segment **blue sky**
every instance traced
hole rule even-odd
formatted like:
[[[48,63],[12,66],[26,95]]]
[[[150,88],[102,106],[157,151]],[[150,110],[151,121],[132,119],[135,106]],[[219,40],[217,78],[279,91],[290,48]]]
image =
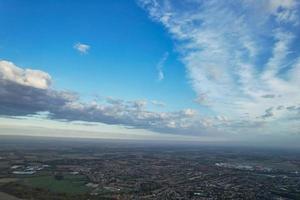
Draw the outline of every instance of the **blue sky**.
[[[178,60],[178,56],[174,49],[172,41],[164,30],[162,26],[149,20],[148,15],[133,1],[118,1],[102,3],[96,1],[84,2],[79,2],[66,1],[53,3],[53,1],[32,1],[26,2],[10,1],[1,3],[1,24],[9,29],[1,33],[2,59],[12,60],[14,63],[39,69],[48,72],[54,79],[53,86],[60,89],[72,90],[80,93],[84,96],[101,95],[129,99],[137,99],[144,98],[170,102],[170,106],[174,108],[182,108],[193,94],[185,79],[185,69]],[[156,65],[163,56],[165,52],[169,52],[168,59],[165,64],[166,76],[167,81],[157,82],[157,74]],[[91,45],[88,55],[82,56],[71,48],[77,41]]]
[[[0,128],[11,134],[19,134],[22,128],[32,130],[35,125],[35,120],[40,120],[40,128],[77,130],[86,131],[81,136],[88,136],[88,132],[101,136],[105,133],[118,132],[120,138],[130,135],[143,138],[146,134],[157,138],[161,137],[178,138],[194,137],[205,140],[246,140],[263,135],[292,138],[300,134],[300,56],[299,51],[300,33],[299,2],[292,0],[269,0],[257,1],[251,0],[229,1],[170,1],[166,0],[108,1],[0,1],[0,26],[5,28],[0,29],[0,78],[3,90],[1,94],[2,99]],[[20,130],[15,130],[16,125],[20,126]]]

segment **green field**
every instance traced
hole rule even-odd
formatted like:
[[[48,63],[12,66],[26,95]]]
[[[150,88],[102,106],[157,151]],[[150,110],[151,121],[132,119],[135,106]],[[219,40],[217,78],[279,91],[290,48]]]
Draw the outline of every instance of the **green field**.
[[[21,199],[20,199],[11,195],[1,192],[0,193],[0,199],[5,200],[23,200]]]
[[[11,182],[15,182],[19,180],[20,179],[14,178],[0,178],[0,185],[3,184]]]
[[[85,176],[77,175],[65,175],[63,180],[57,180],[52,176],[40,176],[27,178],[22,181],[22,183],[28,186],[37,188],[41,188],[46,189],[52,192],[58,193],[77,194],[82,194],[88,192],[89,192],[89,188],[85,186],[87,180]]]

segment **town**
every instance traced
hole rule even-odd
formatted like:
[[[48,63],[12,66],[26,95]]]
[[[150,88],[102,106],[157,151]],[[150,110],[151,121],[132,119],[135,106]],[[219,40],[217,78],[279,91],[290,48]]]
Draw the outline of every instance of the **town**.
[[[152,199],[299,199],[300,195],[300,152],[264,150],[254,150],[250,148],[238,148],[201,146],[197,145],[188,146],[180,145],[156,145],[133,143],[120,143],[113,141],[85,142],[49,141],[44,144],[36,143],[25,139],[23,143],[17,145],[12,142],[5,141],[0,150],[0,192],[22,199]]]

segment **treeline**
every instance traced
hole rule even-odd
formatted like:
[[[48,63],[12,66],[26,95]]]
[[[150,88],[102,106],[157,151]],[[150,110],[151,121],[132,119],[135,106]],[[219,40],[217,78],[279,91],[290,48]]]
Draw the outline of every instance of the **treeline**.
[[[76,195],[69,194],[63,193],[54,193],[46,189],[38,188],[34,188],[24,185],[20,184],[16,182],[13,182],[2,185],[1,184],[0,191],[1,191],[12,195],[22,199],[35,200],[87,200],[85,199],[94,200],[113,200],[113,198],[109,198],[97,196],[92,196],[88,194]]]

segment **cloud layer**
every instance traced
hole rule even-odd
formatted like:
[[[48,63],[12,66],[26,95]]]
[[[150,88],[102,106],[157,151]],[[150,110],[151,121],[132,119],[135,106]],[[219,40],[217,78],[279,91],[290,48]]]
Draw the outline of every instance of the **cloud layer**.
[[[229,1],[223,0],[199,1],[195,0],[189,1],[147,0],[140,0],[139,5],[148,12],[151,19],[163,25],[173,38],[177,49],[181,55],[182,61],[186,67],[191,84],[196,94],[195,101],[201,105],[206,106],[216,115],[224,116],[236,122],[243,118],[250,123],[254,123],[259,120],[278,121],[284,123],[290,119],[290,113],[285,109],[274,109],[277,107],[300,106],[300,49],[296,44],[300,42],[299,31],[300,26],[299,9],[299,1],[291,0],[284,1],[278,0],[269,0],[257,1],[251,0]]]
[[[99,122],[109,124],[115,124],[127,126],[133,128],[141,128],[166,133],[195,135],[196,134],[206,134],[209,129],[209,123],[205,120],[200,120],[197,116],[196,110],[188,109],[171,112],[156,112],[147,110],[147,101],[143,100],[131,101],[125,101],[108,97],[104,102],[100,103],[95,101],[87,103],[81,102],[79,97],[75,93],[64,91],[53,90],[50,86],[51,80],[50,75],[44,72],[27,69],[23,69],[10,62],[1,60],[0,63],[0,115],[5,116],[23,116],[35,114],[40,112],[44,112],[48,113],[48,118],[57,120],[74,121]],[[153,101],[149,103],[161,106],[162,102]]]

